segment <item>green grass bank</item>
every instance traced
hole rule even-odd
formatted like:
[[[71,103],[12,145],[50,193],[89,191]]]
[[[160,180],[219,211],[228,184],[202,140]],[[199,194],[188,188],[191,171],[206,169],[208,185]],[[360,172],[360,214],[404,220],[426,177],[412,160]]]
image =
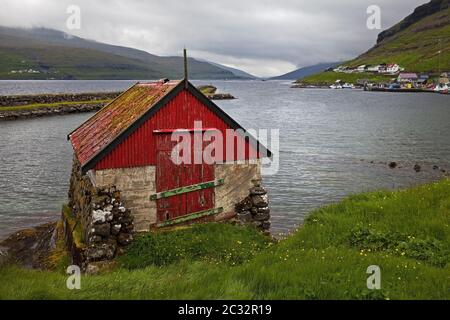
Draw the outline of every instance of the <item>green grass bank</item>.
[[[319,209],[310,215],[303,226],[278,243],[274,243],[251,228],[222,224],[200,225],[168,232],[140,236],[123,256],[118,259],[115,269],[100,275],[82,277],[80,290],[69,291],[66,287],[66,277],[61,270],[49,271],[32,271],[13,266],[3,266],[0,270],[0,299],[7,299],[450,299],[450,179],[445,179],[439,182],[398,191],[383,191],[353,195],[336,204]],[[381,290],[367,290],[367,267],[377,264],[381,269]]]

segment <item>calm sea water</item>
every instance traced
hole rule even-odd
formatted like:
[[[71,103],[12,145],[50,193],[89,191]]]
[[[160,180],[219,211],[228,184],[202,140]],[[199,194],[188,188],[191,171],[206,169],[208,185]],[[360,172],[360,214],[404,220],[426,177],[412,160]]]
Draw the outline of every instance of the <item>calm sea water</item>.
[[[272,210],[273,231],[277,233],[289,231],[302,222],[311,210],[339,200],[350,194],[383,188],[399,188],[439,179],[444,175],[433,168],[434,164],[450,170],[450,97],[441,95],[371,93],[359,91],[342,91],[290,89],[288,82],[202,81],[196,84],[214,84],[223,92],[229,92],[236,96],[237,100],[217,102],[221,107],[246,128],[280,129],[280,169],[276,175],[264,177],[264,182],[269,190]],[[88,118],[91,114],[79,114],[0,123],[0,239],[18,229],[53,220],[58,217],[61,206],[66,200],[71,166],[72,150],[66,139],[67,134]],[[0,81],[0,94],[15,94],[53,92],[84,92],[121,90],[130,86],[134,81]],[[396,160],[402,168],[392,170],[384,163]],[[417,174],[412,167],[417,163],[423,167],[423,171]]]

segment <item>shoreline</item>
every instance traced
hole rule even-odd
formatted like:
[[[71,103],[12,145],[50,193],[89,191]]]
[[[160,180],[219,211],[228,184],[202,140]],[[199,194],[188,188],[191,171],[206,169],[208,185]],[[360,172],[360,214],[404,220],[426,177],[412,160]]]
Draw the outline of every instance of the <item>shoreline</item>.
[[[46,116],[61,115],[79,113],[94,112],[98,111],[107,104],[119,96],[123,92],[113,92],[79,93],[73,94],[67,93],[53,94],[17,95],[8,95],[0,96],[0,120],[9,121],[13,120],[34,118]],[[216,93],[217,88],[210,86],[198,87],[210,100],[231,100],[236,98],[228,93]]]
[[[22,229],[11,234],[3,240],[0,240],[0,266],[4,264],[17,264],[28,269],[46,269],[47,257],[55,247],[57,226],[58,221],[40,224],[32,227]]]
[[[55,220],[26,227],[20,229],[9,233],[0,239],[0,267],[4,264],[13,263],[17,264],[29,269],[47,269],[47,258],[55,249],[55,239],[56,235],[61,233],[60,224],[63,221],[55,216]],[[417,164],[413,167],[409,167],[409,170],[413,170],[417,173],[428,170],[438,171],[442,174],[439,178],[431,179],[424,183],[414,184],[404,187],[396,189],[390,189],[386,192],[400,192],[403,190],[410,190],[421,186],[438,183],[450,179],[450,172],[446,168],[433,165],[429,169]],[[390,171],[406,168],[404,164],[393,162],[378,162],[361,159],[360,162],[367,162],[371,164],[381,164],[388,167]],[[292,233],[289,232],[279,237],[273,233],[270,235],[275,239],[282,239]],[[329,205],[323,205],[311,210],[310,214],[327,206]],[[350,194],[335,202],[340,203],[353,195]],[[374,189],[366,192],[371,193],[381,192],[381,190]],[[296,227],[298,228],[304,225],[305,221],[304,223]]]
[[[416,88],[403,88],[395,89],[375,87],[369,88],[359,87],[351,88],[333,89],[328,86],[318,85],[308,85],[294,84],[289,88],[296,89],[307,89],[326,90],[349,91],[354,91],[377,92],[400,93],[424,93],[437,94],[446,95],[449,93],[441,92],[437,92],[433,90]]]

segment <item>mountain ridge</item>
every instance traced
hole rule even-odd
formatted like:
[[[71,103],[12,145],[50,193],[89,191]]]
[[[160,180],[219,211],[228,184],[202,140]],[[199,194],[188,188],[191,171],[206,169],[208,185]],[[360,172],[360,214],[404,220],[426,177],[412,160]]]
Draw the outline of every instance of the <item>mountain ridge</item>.
[[[269,80],[292,80],[301,79],[304,77],[323,71],[331,67],[333,67],[338,65],[342,62],[332,62],[328,63],[321,63],[314,65],[304,67],[300,68],[279,76],[269,78]]]
[[[404,19],[392,27],[384,31],[379,34],[377,40],[377,44],[379,44],[383,41],[393,36],[399,32],[404,30],[424,18],[435,13],[445,9],[445,8],[449,8],[450,0],[433,0],[428,3],[426,3],[416,8],[413,13],[404,18]]]
[[[108,44],[73,36],[58,30],[43,28],[12,28],[0,26],[0,79],[123,79],[134,79],[139,80],[148,79],[171,78],[183,78],[183,58],[171,56],[158,56],[142,50],[127,47]],[[189,58],[189,74],[191,79],[243,79],[231,71],[227,67],[198,60],[193,58]]]

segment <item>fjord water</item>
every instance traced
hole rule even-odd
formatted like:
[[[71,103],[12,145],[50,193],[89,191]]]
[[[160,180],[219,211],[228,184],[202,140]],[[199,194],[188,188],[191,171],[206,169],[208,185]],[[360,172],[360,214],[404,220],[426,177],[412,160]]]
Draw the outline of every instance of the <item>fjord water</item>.
[[[436,94],[394,94],[373,92],[291,89],[289,82],[233,81],[195,81],[196,84],[214,84],[222,92],[231,93],[239,99],[227,101],[217,101],[218,105],[247,129],[280,129],[280,167],[277,174],[264,177],[264,184],[269,189],[274,233],[287,232],[302,222],[311,210],[339,200],[350,194],[383,188],[401,188],[442,178],[444,174],[432,166],[450,170],[450,97]],[[66,202],[72,158],[72,151],[66,135],[92,114],[77,114],[7,122],[0,122],[0,239],[18,229],[57,219],[62,203]],[[0,82],[0,94],[18,94],[52,92],[84,92],[121,90],[130,86],[134,81],[58,81]],[[398,162],[399,168],[390,169],[387,164],[392,161]],[[422,171],[418,173],[412,169],[416,163],[422,166]]]

